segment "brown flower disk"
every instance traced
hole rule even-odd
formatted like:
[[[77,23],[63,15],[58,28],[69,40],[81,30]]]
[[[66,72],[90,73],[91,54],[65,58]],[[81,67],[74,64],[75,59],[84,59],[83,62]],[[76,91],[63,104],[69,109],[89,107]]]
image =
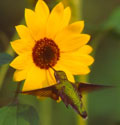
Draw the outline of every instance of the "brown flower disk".
[[[53,40],[47,38],[43,38],[45,39],[42,39],[36,42],[35,46],[34,46],[32,54],[33,58],[35,64],[42,69],[49,69],[50,66],[54,66],[56,64],[59,59],[60,55],[60,51],[58,47]]]

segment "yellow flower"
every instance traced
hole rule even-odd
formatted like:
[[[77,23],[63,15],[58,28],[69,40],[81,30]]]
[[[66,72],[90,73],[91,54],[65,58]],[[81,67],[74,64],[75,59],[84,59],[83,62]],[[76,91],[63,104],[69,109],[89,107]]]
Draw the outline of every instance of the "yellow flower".
[[[88,45],[86,45],[90,38],[90,36],[86,34],[81,33],[84,27],[84,22],[80,21],[70,24],[69,23],[71,15],[71,11],[69,7],[68,7],[64,9],[64,7],[62,3],[57,4],[50,13],[49,9],[45,2],[41,0],[39,0],[36,5],[35,10],[36,11],[33,11],[29,9],[25,9],[25,18],[27,26],[21,25],[16,26],[16,29],[20,37],[21,38],[12,42],[11,41],[11,45],[15,51],[18,55],[11,63],[10,66],[11,66],[16,69],[15,73],[14,74],[14,80],[17,81],[25,80],[23,88],[23,90],[31,90],[49,86],[55,84],[56,82],[54,77],[53,70],[49,67],[51,66],[55,68],[56,70],[60,70],[65,71],[70,81],[74,82],[74,80],[73,75],[77,75],[86,74],[90,72],[90,69],[87,67],[93,63],[93,59],[89,54],[92,50],[92,48]]]

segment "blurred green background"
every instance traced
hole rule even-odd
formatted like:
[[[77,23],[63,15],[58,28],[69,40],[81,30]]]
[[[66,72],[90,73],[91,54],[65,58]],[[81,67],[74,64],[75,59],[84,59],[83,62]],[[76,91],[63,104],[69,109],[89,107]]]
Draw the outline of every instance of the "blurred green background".
[[[88,94],[88,114],[87,125],[120,125],[120,88],[119,90],[120,82],[120,0],[83,0],[80,7],[80,12],[75,12],[80,14],[81,20],[85,20],[85,28],[84,32],[89,34],[92,36],[91,41],[88,43],[93,46],[94,49],[92,54],[95,58],[95,61],[91,68],[91,72],[89,75],[89,82],[92,83],[118,86],[112,89],[95,92]],[[12,81],[12,78],[14,70],[6,64],[0,67],[0,108],[1,106],[0,113],[0,125],[17,125],[17,123],[20,125],[78,125],[78,116],[70,107],[68,110],[62,102],[58,103],[50,99],[46,99],[42,101],[37,99],[36,97],[24,95],[20,95],[19,98],[21,104],[19,105],[20,107],[19,117],[19,121],[12,123],[12,118],[4,113],[9,110],[9,115],[16,117],[16,109],[19,109],[17,104],[17,107],[8,107],[4,110],[3,106],[8,105],[13,99],[17,85],[17,84]],[[31,0],[6,0],[2,1],[2,0],[0,2],[0,53],[6,52],[10,54],[14,57],[14,54],[9,46],[10,46],[9,42],[12,40],[18,38],[15,34],[15,26],[21,23],[24,17],[24,8],[33,8],[35,1]],[[51,0],[46,0],[51,9],[55,4],[59,1]],[[24,111],[21,111],[22,107]],[[5,121],[8,119],[9,122]]]

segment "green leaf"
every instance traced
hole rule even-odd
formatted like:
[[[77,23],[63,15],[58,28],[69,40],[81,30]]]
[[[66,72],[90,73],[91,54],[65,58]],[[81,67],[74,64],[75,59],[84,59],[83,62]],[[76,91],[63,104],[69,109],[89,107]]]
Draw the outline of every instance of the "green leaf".
[[[24,104],[29,105],[35,108],[37,112],[38,110],[39,112],[39,101],[35,96],[29,95],[19,94],[18,98],[21,104]],[[31,104],[31,102],[32,102],[32,103]]]
[[[4,107],[0,109],[0,125],[39,125],[39,119],[38,115],[36,111],[33,107],[28,105],[19,104],[17,105],[12,105]]]
[[[23,104],[25,105],[21,104],[23,105],[19,105],[18,109],[18,113],[19,117],[22,117],[23,118],[31,124],[29,125],[39,125],[39,118],[38,114],[35,109],[34,107],[30,106]]]
[[[18,120],[19,121],[17,125],[30,125],[30,123],[22,118],[19,117]]]
[[[6,64],[12,61],[13,57],[6,53],[0,53],[0,66],[4,64]]]
[[[108,30],[111,29],[115,31],[116,33],[120,34],[120,7],[116,8],[118,9],[115,9],[111,15],[105,23],[104,22],[103,28],[104,30]]]
[[[5,108],[0,109],[0,124],[3,125],[7,125],[9,122],[9,125],[13,125],[11,124],[16,125],[17,123],[16,114],[16,110],[17,108],[16,107],[12,107],[6,106],[8,107],[3,107]]]

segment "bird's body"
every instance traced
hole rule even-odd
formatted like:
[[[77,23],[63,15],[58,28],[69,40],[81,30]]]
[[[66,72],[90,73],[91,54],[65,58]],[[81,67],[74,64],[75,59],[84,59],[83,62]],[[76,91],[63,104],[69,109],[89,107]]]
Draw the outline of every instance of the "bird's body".
[[[61,82],[60,80],[60,84],[57,85],[56,88],[58,91],[58,93],[64,103],[65,103],[65,104],[67,108],[69,104],[78,114],[79,114],[83,117],[86,118],[87,116],[87,114],[84,107],[83,106],[81,98],[82,100],[82,96],[78,91],[77,87],[67,79],[67,77],[63,80],[61,79],[60,78]],[[57,82],[59,83],[59,78],[57,78],[56,81]]]
[[[22,93],[26,94],[33,95],[41,97],[50,97],[55,100],[58,100],[59,98],[60,97],[62,101],[63,101],[67,108],[70,105],[76,112],[84,118],[88,117],[87,116],[87,114],[83,105],[82,100],[82,94],[85,92],[87,92],[99,89],[108,87],[109,86],[100,85],[96,85],[83,83],[79,82],[81,83],[73,83],[68,80],[66,75],[65,72],[61,71],[57,71],[53,69],[54,70],[54,74],[56,81],[57,84],[44,88],[28,91],[23,91]]]

